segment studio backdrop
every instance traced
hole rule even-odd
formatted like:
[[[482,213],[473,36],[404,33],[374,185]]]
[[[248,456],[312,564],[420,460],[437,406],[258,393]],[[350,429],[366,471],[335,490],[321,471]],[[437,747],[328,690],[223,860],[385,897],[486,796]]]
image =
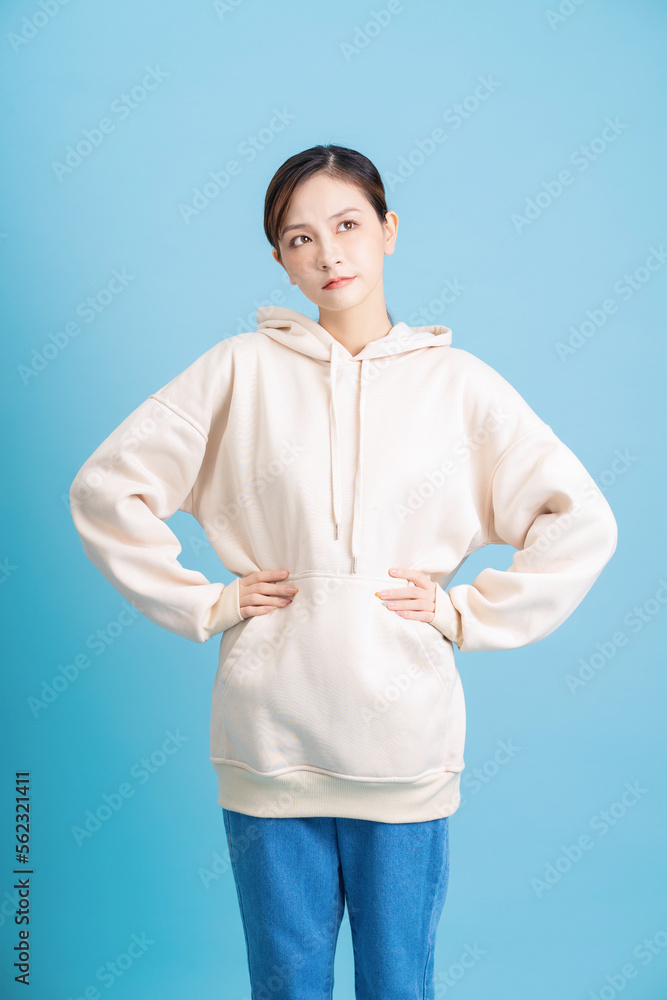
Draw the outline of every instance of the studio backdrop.
[[[606,496],[618,523],[618,548],[585,600],[560,628],[541,642],[506,652],[454,652],[465,690],[468,725],[460,808],[450,818],[451,875],[435,956],[435,997],[658,1000],[667,985],[664,735],[666,618],[664,373],[667,224],[664,177],[667,8],[654,0],[523,0],[515,3],[340,0],[336,5],[258,0],[86,3],[81,0],[8,0],[0,10],[2,166],[0,240],[3,334],[3,529],[0,574],[3,607],[0,994],[8,1000],[250,999],[245,943],[209,748],[210,701],[221,636],[199,645],[157,627],[120,596],[86,557],[69,513],[69,486],[85,459],[132,410],[220,340],[255,328],[260,305],[281,305],[317,316],[271,255],[261,222],[266,185],[285,158],[321,142],[359,149],[378,166],[399,225],[396,248],[384,271],[386,302],[395,321],[452,328],[453,342],[499,371],[582,461]],[[180,510],[168,522],[182,545],[179,561],[215,582],[233,579],[194,518]],[[335,960],[335,998],[354,998],[353,952],[346,913]],[[471,582],[483,567],[508,568],[514,549],[490,545],[469,557],[452,583]],[[386,459],[391,462],[392,414],[387,412]]]

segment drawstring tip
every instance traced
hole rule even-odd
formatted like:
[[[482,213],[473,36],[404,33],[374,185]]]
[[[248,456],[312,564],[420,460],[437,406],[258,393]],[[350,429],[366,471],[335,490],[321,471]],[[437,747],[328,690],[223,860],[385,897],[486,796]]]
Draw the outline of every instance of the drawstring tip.
[[[335,532],[334,536],[335,540],[338,540],[339,536],[339,523],[335,523]]]
[[[356,573],[357,562],[357,558],[355,555],[353,558],[353,565],[352,572],[355,573]]]

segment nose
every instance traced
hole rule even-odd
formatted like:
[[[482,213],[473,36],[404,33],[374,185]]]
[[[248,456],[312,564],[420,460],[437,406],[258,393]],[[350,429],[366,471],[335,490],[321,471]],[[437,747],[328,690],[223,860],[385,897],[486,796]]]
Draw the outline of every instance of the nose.
[[[339,245],[338,247],[334,241],[325,240],[320,243],[317,258],[317,264],[319,268],[331,268],[342,263],[342,256]]]

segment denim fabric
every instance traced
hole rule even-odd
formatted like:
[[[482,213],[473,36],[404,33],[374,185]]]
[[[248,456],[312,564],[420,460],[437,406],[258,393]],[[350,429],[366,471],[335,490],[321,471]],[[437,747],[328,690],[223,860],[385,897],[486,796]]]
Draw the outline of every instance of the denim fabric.
[[[449,817],[421,822],[395,824],[340,817],[260,818],[222,808],[245,939],[253,1000],[332,1000],[335,946],[346,903],[353,941],[356,1000],[433,1000],[434,949],[437,926],[444,906],[449,876]]]

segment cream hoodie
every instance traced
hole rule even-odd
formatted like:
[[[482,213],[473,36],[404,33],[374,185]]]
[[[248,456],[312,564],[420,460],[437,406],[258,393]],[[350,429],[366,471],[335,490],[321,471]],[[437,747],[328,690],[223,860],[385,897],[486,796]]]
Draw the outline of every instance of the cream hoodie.
[[[212,694],[210,759],[217,774],[220,806],[257,816],[343,816],[391,822],[424,821],[451,814],[459,806],[466,720],[463,690],[453,651],[508,650],[536,642],[553,632],[578,606],[616,549],[617,527],[608,502],[578,459],[500,374],[466,350],[451,347],[451,330],[442,325],[411,328],[403,322],[353,356],[318,323],[291,308],[260,307],[257,330],[223,339],[138,406],[86,460],[70,487],[71,512],[86,554],[120,593],[155,624],[198,643],[223,632]],[[181,545],[165,521],[179,509],[195,516],[225,568],[236,577],[226,586],[180,564]],[[241,618],[237,579],[260,569],[286,568],[297,592],[291,604],[266,614]],[[409,581],[388,575],[389,566],[418,568],[436,584],[435,619],[430,623],[403,618],[384,606],[375,591],[403,587]],[[516,548],[507,570],[483,569],[471,584],[447,585],[469,554],[490,543]]]

